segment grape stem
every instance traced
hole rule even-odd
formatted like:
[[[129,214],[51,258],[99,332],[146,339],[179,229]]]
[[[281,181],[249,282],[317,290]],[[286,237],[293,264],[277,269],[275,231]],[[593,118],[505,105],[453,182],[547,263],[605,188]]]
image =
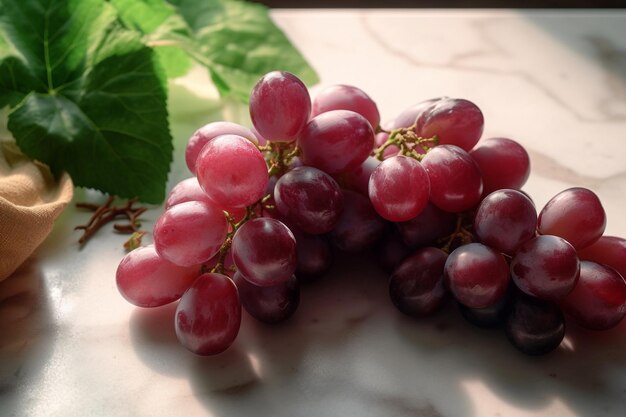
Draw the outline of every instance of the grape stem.
[[[425,138],[421,137],[416,134],[416,124],[414,124],[407,128],[401,128],[391,131],[387,140],[379,147],[374,150],[373,154],[377,159],[382,161],[384,158],[384,153],[387,148],[393,145],[397,146],[399,150],[398,154],[412,158],[421,161],[426,153],[431,149],[439,144],[439,140],[436,135],[430,138]],[[419,146],[422,149],[423,153],[417,152],[415,148]]]
[[[470,230],[472,227],[471,221],[470,221],[473,216],[467,213],[460,213],[457,218],[456,229],[449,235],[440,239],[440,242],[444,242],[440,249],[449,254],[453,243],[459,239],[461,244],[465,245],[473,242],[473,236]]]
[[[85,202],[76,204],[77,208],[87,209],[94,212],[89,221],[84,225],[75,226],[75,230],[83,230],[83,234],[79,240],[80,247],[84,246],[91,237],[104,225],[120,217],[126,217],[129,223],[119,224],[114,224],[114,228],[118,233],[130,234],[137,232],[140,226],[139,220],[139,216],[144,213],[147,209],[146,207],[132,207],[138,199],[129,199],[125,205],[120,207],[112,206],[115,196],[109,196],[105,202],[101,205]]]
[[[265,153],[268,161],[269,168],[268,169],[268,174],[270,177],[275,175],[282,176],[288,169],[294,157],[299,156],[300,154],[300,149],[296,146],[295,142],[272,142],[268,145],[258,147],[260,151]]]
[[[259,209],[262,210],[267,207],[266,203],[270,199],[271,195],[268,194],[258,201],[249,206],[246,207],[246,215],[238,222],[236,222],[232,215],[226,211],[223,212],[231,229],[227,234],[225,239],[218,252],[218,260],[214,266],[209,272],[214,273],[218,273],[225,274],[225,267],[224,265],[227,254],[231,247],[234,235],[240,227],[248,221],[258,216]],[[202,272],[205,272],[204,267]]]

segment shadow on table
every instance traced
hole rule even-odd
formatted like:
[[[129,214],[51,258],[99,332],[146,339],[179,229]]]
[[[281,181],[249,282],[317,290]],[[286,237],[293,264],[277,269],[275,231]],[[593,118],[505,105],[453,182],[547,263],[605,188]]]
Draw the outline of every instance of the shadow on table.
[[[55,330],[49,312],[47,294],[36,260],[32,257],[26,261],[9,277],[0,283],[0,415],[12,415],[23,408],[23,403],[29,395],[22,388],[32,383],[37,383],[41,369],[45,367],[54,347]]]

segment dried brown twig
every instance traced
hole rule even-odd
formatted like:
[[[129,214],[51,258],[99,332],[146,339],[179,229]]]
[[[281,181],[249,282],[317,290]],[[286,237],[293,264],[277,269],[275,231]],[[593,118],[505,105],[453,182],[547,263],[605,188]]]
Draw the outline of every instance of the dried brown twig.
[[[145,207],[133,207],[137,200],[135,199],[129,199],[125,205],[120,207],[112,206],[115,196],[109,196],[105,203],[101,205],[90,203],[77,203],[75,207],[90,210],[94,212],[87,224],[76,226],[74,230],[83,230],[83,234],[79,240],[79,244],[82,246],[104,225],[116,219],[125,217],[129,223],[117,223],[113,225],[114,229],[119,233],[130,234],[137,232],[140,227],[139,216],[148,209]]]

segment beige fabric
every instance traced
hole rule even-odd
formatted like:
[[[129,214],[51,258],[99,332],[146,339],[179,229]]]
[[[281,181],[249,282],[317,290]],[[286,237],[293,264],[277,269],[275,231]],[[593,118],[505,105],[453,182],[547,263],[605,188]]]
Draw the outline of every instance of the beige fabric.
[[[50,232],[55,220],[72,198],[73,185],[68,175],[64,172],[57,183],[48,168],[41,164],[32,162],[22,155],[14,144],[0,141],[0,282],[11,275],[33,252],[37,248]]]

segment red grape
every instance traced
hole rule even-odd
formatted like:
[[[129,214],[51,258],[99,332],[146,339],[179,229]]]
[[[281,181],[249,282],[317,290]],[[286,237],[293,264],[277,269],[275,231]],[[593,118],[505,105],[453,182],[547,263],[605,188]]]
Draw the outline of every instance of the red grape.
[[[538,230],[540,234],[547,234],[559,236],[565,239],[577,249],[581,249],[594,243],[603,234],[606,224],[606,215],[599,199],[592,191],[585,188],[576,187],[565,190],[553,197],[544,207],[541,211],[538,218]]]
[[[249,106],[251,119],[256,130],[268,141],[293,141],[308,121],[310,116],[311,106],[310,96],[306,87],[295,75],[282,71],[273,71],[263,76],[254,87],[251,93]]]
[[[525,149],[518,143],[508,138],[491,138],[486,140],[479,142],[477,146],[469,152],[470,156],[476,161],[482,175],[484,189],[483,194],[488,194],[499,189],[519,189],[524,185],[530,174],[530,161],[529,156]]]
[[[371,173],[369,184],[369,196],[372,204],[380,216],[388,220],[397,222],[411,219],[418,215],[425,207],[428,202],[430,189],[430,184],[428,176],[421,164],[417,160],[404,156],[396,156],[385,160]]]
[[[361,114],[369,122],[373,129],[376,129],[380,123],[380,115],[375,102],[363,91],[356,87],[348,85],[336,85],[325,88],[315,96],[312,105],[311,117],[333,110],[349,110]]]
[[[433,204],[445,211],[454,212],[460,212],[474,207],[480,200],[482,189],[482,181],[480,172],[474,160],[462,149],[453,145],[442,145],[433,148],[427,153],[422,162],[430,180],[430,198]]]
[[[448,256],[445,265],[445,281],[453,296],[461,303],[472,308],[485,308],[498,302],[505,294],[509,279],[509,268],[503,255],[488,247],[479,243],[471,243],[459,247]]]
[[[605,330],[616,326],[626,314],[626,282],[622,276],[613,269],[590,261],[581,261],[580,266],[580,276],[574,289],[563,301],[563,309],[581,326],[593,330]]]

